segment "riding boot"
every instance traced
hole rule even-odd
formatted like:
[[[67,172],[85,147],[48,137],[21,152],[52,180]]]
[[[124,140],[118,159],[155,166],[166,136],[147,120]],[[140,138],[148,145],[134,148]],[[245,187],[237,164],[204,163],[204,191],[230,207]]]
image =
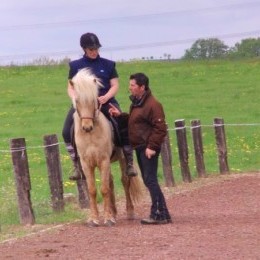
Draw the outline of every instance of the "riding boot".
[[[69,179],[72,180],[76,181],[77,180],[81,180],[79,179],[85,180],[86,178],[84,174],[81,166],[80,159],[78,158],[74,161],[73,162],[74,168],[73,173],[74,174],[70,176]]]
[[[126,175],[130,177],[138,176],[136,175],[138,174],[133,164],[133,150],[131,146],[129,145],[125,145],[121,148],[123,148],[123,153],[125,157],[127,165],[126,171]]]
[[[68,143],[66,143],[66,148],[68,152],[73,163],[74,168],[72,172],[73,172],[73,176],[72,174],[69,178],[71,180],[76,180],[85,179],[85,176],[82,169],[80,162],[80,160],[76,153],[75,149],[72,144]]]
[[[116,120],[117,120],[115,125],[118,127],[117,132],[119,136],[120,143],[126,160],[127,166],[126,171],[126,175],[130,177],[135,176],[138,174],[133,164],[133,150],[129,142],[128,129],[128,118],[124,117],[117,117]]]

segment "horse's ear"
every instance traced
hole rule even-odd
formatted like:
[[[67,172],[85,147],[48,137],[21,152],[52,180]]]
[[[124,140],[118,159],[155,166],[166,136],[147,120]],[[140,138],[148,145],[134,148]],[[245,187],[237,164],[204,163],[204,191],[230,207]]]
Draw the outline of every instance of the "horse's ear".
[[[95,78],[93,80],[97,87],[99,88],[100,87],[99,84],[98,80]]]
[[[100,81],[96,78],[93,79],[93,80],[95,84],[96,84],[98,88],[102,88],[103,86]]]
[[[69,83],[74,89],[74,84],[72,80],[70,78]]]

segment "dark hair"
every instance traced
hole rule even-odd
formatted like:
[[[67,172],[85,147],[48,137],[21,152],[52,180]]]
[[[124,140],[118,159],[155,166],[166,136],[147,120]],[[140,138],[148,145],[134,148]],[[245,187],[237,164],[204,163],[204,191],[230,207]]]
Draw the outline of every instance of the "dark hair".
[[[95,48],[97,49],[101,47],[101,45],[97,36],[93,33],[86,33],[82,35],[80,39],[80,45],[83,49],[90,48]]]
[[[130,75],[130,78],[129,79],[131,80],[135,80],[137,85],[140,86],[144,85],[145,86],[145,90],[149,89],[149,78],[143,73],[137,73]]]

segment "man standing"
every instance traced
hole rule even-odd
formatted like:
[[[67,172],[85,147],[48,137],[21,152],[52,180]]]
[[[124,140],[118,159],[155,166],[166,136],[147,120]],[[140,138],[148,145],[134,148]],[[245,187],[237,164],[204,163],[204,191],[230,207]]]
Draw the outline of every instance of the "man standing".
[[[130,98],[132,102],[129,114],[123,113],[115,106],[111,103],[109,111],[112,116],[118,117],[122,120],[128,120],[128,130],[130,143],[136,152],[137,159],[144,183],[148,189],[150,194],[152,203],[149,217],[141,220],[141,224],[166,224],[172,222],[171,217],[168,211],[164,196],[158,182],[157,176],[158,164],[158,159],[162,142],[167,133],[167,127],[165,121],[165,117],[162,105],[160,104],[152,94],[149,85],[149,79],[144,73],[137,73],[130,76],[129,91],[130,89],[131,94]]]

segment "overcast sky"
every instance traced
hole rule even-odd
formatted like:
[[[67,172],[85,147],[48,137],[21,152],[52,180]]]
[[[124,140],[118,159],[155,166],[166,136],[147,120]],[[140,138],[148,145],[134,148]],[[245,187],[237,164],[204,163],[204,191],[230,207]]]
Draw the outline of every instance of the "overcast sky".
[[[5,64],[11,61],[18,63],[44,56],[58,58],[67,56],[73,59],[82,56],[82,51],[79,45],[79,37],[86,32],[93,32],[97,34],[103,47],[100,52],[102,56],[116,61],[147,57],[163,58],[165,54],[170,54],[172,58],[180,58],[191,45],[199,38],[217,37],[230,47],[243,39],[260,37],[260,1],[240,0],[227,1],[223,0],[125,0],[97,0],[93,1],[85,0],[46,0],[42,1],[30,0],[2,0],[0,7],[0,30],[1,34],[0,47],[0,64]]]

